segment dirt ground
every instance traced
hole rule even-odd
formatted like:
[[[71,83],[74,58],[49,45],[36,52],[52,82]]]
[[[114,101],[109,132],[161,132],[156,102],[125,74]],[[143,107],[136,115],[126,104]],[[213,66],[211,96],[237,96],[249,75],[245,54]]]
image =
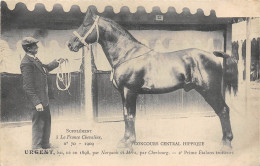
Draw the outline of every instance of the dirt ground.
[[[46,151],[50,154],[34,154],[38,152],[31,151],[31,123],[15,124],[2,124],[1,131],[1,166],[9,166],[14,165],[25,166],[36,165],[57,166],[100,165],[170,165],[174,166],[197,165],[203,166],[208,165],[224,166],[227,165],[255,166],[259,165],[259,112],[260,90],[257,88],[252,90],[250,108],[246,109],[245,98],[237,96],[236,102],[229,102],[233,100],[233,97],[227,98],[231,109],[231,124],[234,136],[232,143],[233,149],[223,148],[221,142],[222,134],[220,122],[217,116],[212,116],[208,117],[202,116],[188,116],[185,118],[137,119],[136,126],[137,144],[133,146],[133,150],[117,148],[118,141],[122,138],[124,130],[124,122],[107,122],[99,123],[87,121],[84,117],[72,120],[59,120],[53,119],[52,124],[52,129],[51,142],[54,147],[50,151]],[[85,133],[71,133],[76,129],[84,130]],[[189,144],[186,142],[192,142],[193,144]]]

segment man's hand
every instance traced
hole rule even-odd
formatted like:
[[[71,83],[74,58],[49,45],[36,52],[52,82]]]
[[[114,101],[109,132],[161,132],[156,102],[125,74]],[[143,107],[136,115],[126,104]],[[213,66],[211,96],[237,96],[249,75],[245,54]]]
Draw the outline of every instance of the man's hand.
[[[43,105],[41,104],[39,104],[35,106],[37,111],[43,111]]]
[[[62,63],[66,60],[62,58],[59,58],[57,61],[57,62]]]

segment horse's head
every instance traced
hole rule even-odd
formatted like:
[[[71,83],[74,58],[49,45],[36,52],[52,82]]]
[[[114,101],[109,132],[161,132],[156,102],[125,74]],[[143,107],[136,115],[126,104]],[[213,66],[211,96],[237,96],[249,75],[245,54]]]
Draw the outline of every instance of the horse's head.
[[[79,49],[85,45],[93,43],[99,40],[98,22],[99,16],[92,14],[91,10],[89,9],[88,9],[82,25],[75,31],[72,33],[76,36],[73,36],[70,40],[68,44],[68,46],[70,50],[75,52],[79,51]]]

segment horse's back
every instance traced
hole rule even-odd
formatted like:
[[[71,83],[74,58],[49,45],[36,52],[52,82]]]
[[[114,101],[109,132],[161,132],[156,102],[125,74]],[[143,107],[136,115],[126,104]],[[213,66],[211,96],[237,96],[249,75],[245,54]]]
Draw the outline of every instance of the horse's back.
[[[221,62],[222,58],[218,58],[212,53],[202,50],[193,48],[186,49],[172,52],[162,53],[153,53],[154,58],[151,64],[154,67],[147,73],[151,73],[147,77],[151,79],[157,80],[157,85],[162,85],[163,88],[170,87],[174,90],[177,86],[183,88],[187,91],[195,87],[199,87],[208,88],[212,87],[212,85],[216,86],[221,85],[222,75],[222,69]]]
[[[211,71],[221,70],[221,67],[214,56],[214,55],[202,50],[192,48],[178,51],[164,53],[160,53],[152,51],[146,55],[133,59],[119,66],[116,72],[116,75],[118,84],[123,83],[127,86],[131,88],[138,89],[145,93],[160,93],[173,91],[180,88],[184,88],[188,85],[192,85],[201,86],[207,84],[210,80],[212,72]]]

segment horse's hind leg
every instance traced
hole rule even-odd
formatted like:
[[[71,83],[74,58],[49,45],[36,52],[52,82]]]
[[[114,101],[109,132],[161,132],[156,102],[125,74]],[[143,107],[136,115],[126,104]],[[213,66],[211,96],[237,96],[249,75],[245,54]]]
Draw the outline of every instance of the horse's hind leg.
[[[231,142],[233,138],[233,136],[231,128],[229,112],[229,108],[225,102],[220,92],[212,91],[203,91],[197,90],[204,98],[207,102],[214,110],[215,112],[218,116],[220,120],[222,128],[223,136],[222,141],[224,146],[227,146],[231,148]]]
[[[118,146],[121,147],[126,148],[130,148],[135,141],[136,141],[135,126],[136,107],[136,104],[137,94],[133,92],[126,88],[124,88],[124,91],[120,94],[122,95],[123,107],[123,113],[125,124],[125,131],[124,136],[121,140]]]

